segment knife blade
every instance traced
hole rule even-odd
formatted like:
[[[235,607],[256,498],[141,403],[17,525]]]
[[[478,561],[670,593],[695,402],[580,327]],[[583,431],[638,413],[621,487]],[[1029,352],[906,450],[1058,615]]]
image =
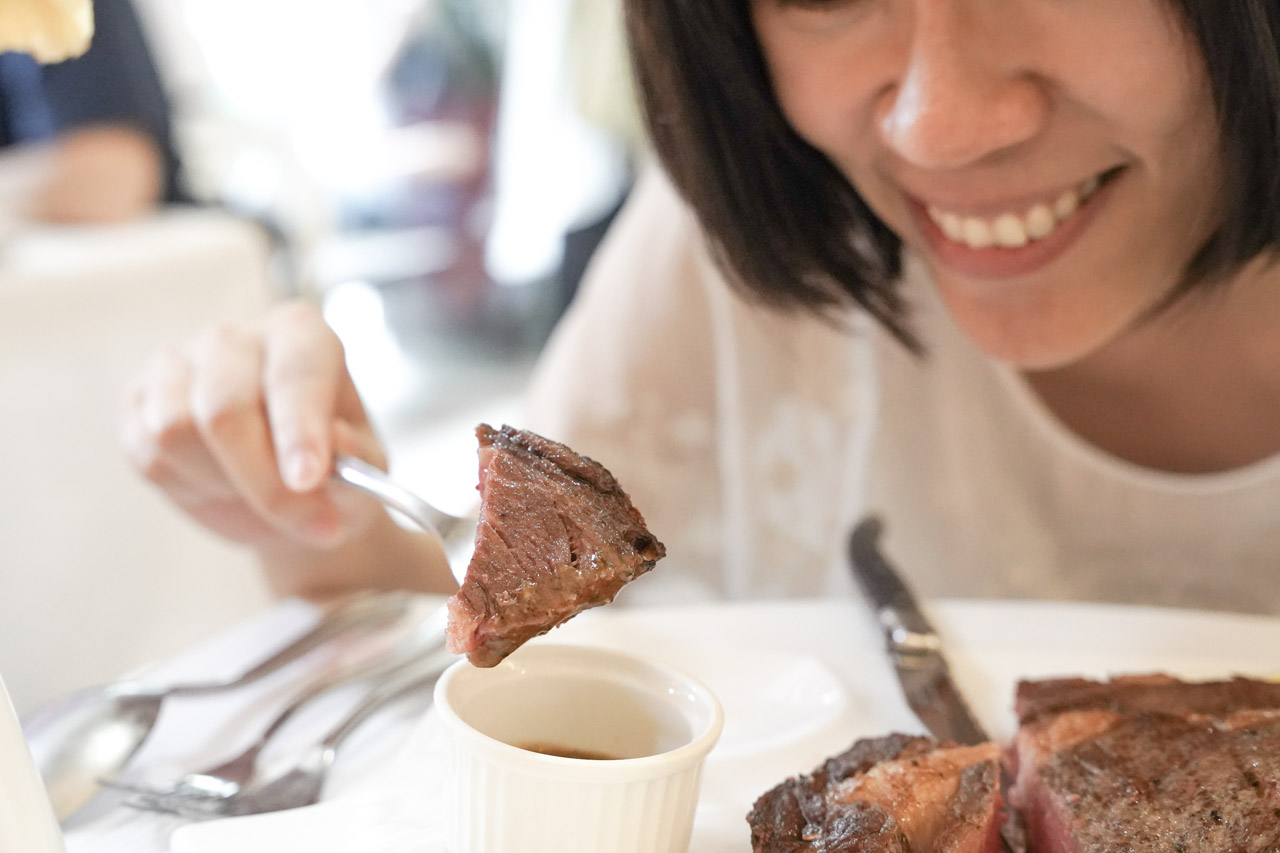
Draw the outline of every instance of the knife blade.
[[[849,553],[852,572],[863,594],[873,608],[884,632],[885,643],[907,703],[931,735],[939,740],[965,744],[976,744],[990,739],[971,713],[953,679],[942,651],[941,639],[922,611],[913,593],[903,578],[884,556],[879,545],[884,522],[873,514],[864,518],[853,529],[849,542]]]

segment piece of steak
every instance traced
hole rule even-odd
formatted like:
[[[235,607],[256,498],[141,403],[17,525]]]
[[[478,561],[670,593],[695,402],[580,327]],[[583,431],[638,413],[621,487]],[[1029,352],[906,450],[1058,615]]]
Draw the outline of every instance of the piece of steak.
[[[1014,782],[1008,798],[1020,814],[1033,853],[1087,853],[1091,851],[1182,851],[1186,853],[1242,853],[1280,850],[1280,714],[1276,684],[1246,679],[1191,683],[1164,676],[1123,677],[1107,682],[1067,679],[1019,684],[1017,708],[1021,722],[1010,758]]]
[[[1151,712],[1130,716],[1114,715],[1102,730],[1054,751],[1045,751],[1029,773],[1020,774],[1012,797],[1020,808],[1033,853],[1086,853],[1090,851],[1179,851],[1186,853],[1269,853],[1280,849],[1280,717],[1274,712],[1248,711],[1228,717],[1184,716]],[[1108,712],[1085,711],[1062,714],[1054,724],[1059,725],[1078,715],[1089,715],[1097,725]]]
[[[455,653],[465,653],[475,666],[493,666],[528,639],[546,632],[585,609],[610,602],[624,585],[651,569],[666,552],[612,475],[601,465],[561,444],[526,431],[504,426],[498,431],[483,423],[475,430],[479,441],[481,503],[475,548],[462,586],[448,602],[448,648]]]
[[[1167,713],[1221,716],[1247,709],[1280,708],[1280,683],[1238,677],[1229,680],[1194,682],[1184,681],[1165,674],[1123,676],[1104,681],[1075,678],[1049,679],[1019,682],[1016,690],[1015,709],[1020,725],[1048,715],[1081,710],[1108,710],[1123,714],[1134,714],[1146,711],[1159,711]]]
[[[970,746],[943,745],[932,739],[895,734],[880,738],[858,740],[849,750],[829,760],[811,774],[790,778],[758,799],[748,817],[755,853],[997,853],[1000,849],[999,829],[1003,818],[998,747],[992,743]]]

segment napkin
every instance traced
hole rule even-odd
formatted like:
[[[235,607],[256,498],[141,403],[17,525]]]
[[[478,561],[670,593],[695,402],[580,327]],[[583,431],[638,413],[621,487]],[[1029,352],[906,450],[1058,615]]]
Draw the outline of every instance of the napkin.
[[[363,788],[313,806],[281,812],[190,824],[176,830],[170,839],[170,853],[269,853],[285,850],[304,850],[308,853],[448,853],[444,841],[444,814],[446,751],[443,732],[433,711],[429,711],[416,726],[404,749],[385,771]]]

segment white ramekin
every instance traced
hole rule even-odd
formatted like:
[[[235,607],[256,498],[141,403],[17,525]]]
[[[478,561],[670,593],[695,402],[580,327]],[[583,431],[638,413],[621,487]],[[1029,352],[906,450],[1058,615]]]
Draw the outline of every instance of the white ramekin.
[[[681,853],[687,851],[700,788],[703,763],[723,728],[723,710],[714,695],[699,682],[667,667],[631,655],[589,647],[535,643],[523,647],[494,668],[479,669],[463,660],[449,668],[435,686],[434,703],[450,742],[454,800],[450,809],[452,853]],[[551,743],[622,757],[599,761],[542,754],[517,745]]]

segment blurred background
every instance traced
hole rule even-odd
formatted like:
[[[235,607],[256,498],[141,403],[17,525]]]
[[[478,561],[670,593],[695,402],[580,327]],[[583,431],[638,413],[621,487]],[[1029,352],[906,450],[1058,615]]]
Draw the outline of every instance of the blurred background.
[[[124,384],[150,354],[214,320],[256,316],[273,300],[297,296],[316,301],[345,343],[352,372],[391,451],[394,472],[446,509],[463,509],[475,496],[474,425],[481,420],[518,422],[519,396],[533,363],[630,185],[643,152],[631,96],[617,0],[134,0],[171,105],[175,140],[195,212],[162,210],[142,223],[101,226],[34,226],[5,222],[0,249],[0,431],[6,449],[6,488],[0,500],[0,671],[20,712],[68,689],[107,679],[184,648],[262,606],[269,599],[248,556],[195,528],[125,465],[115,432]]]
[[[278,240],[277,289],[318,299],[346,344],[361,389],[402,460],[437,442],[431,427],[512,396],[577,284],[583,266],[630,184],[639,140],[623,49],[619,5],[613,0],[135,0],[154,35],[159,65],[172,93],[178,142],[191,192],[270,226]]]

